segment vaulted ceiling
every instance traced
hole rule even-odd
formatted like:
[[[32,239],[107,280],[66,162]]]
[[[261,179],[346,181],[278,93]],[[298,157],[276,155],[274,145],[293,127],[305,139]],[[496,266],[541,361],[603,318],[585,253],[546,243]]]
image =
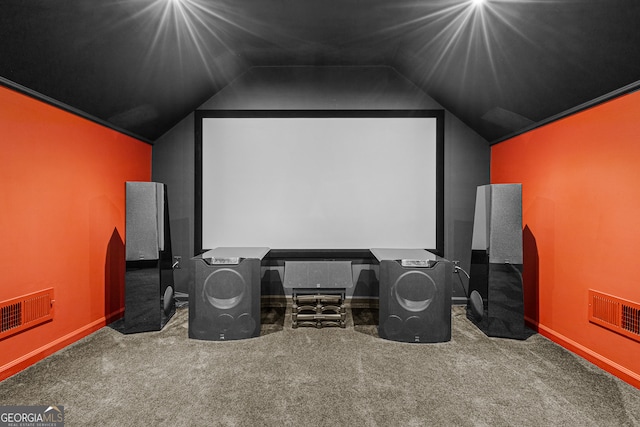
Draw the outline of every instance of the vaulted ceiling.
[[[640,78],[640,0],[486,0],[482,6],[468,0],[5,0],[0,3],[0,82],[39,94],[152,142],[239,75],[253,66],[344,66],[381,65],[393,67],[490,142],[609,96],[637,89]]]

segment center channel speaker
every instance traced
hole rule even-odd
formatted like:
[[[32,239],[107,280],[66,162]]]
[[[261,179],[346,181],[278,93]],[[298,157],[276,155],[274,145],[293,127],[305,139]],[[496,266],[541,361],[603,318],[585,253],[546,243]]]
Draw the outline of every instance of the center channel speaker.
[[[126,259],[124,333],[131,333],[161,330],[175,312],[174,285],[167,191],[164,184],[152,182],[126,182],[125,187],[126,196],[125,253]]]
[[[469,285],[469,302],[467,306],[467,317],[488,336],[517,339],[523,339],[527,336],[524,320],[523,284],[522,280],[523,262],[522,223],[522,191],[521,184],[493,184],[478,187],[477,192],[472,243],[471,265]]]
[[[452,263],[429,252],[420,250],[419,257],[415,257],[416,251],[411,249],[410,257],[406,257],[408,252],[400,250],[371,249],[378,260],[380,273],[379,318],[378,334],[382,338],[396,341],[422,343],[444,342],[451,340],[451,294],[453,267]]]
[[[260,332],[261,270],[262,261],[269,250],[268,248],[218,248],[194,257],[196,277],[194,283],[190,286],[189,299],[189,338],[218,341],[243,339],[259,336]]]

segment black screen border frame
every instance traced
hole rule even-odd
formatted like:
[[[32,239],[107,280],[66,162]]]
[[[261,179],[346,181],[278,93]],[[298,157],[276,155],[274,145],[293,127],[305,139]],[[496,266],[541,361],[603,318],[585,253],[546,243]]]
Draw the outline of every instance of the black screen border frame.
[[[203,167],[202,162],[203,120],[209,118],[406,118],[415,117],[436,118],[436,248],[423,248],[440,256],[444,255],[444,150],[444,110],[428,109],[384,110],[249,110],[232,110],[196,110],[194,115],[195,135],[195,152],[194,227],[194,255],[198,255],[205,251],[214,248],[202,248],[202,198],[203,192],[202,177]],[[369,248],[339,249],[289,249],[280,248],[271,250],[270,257],[279,253],[282,257],[293,258],[315,258],[320,256],[324,258],[370,258]]]

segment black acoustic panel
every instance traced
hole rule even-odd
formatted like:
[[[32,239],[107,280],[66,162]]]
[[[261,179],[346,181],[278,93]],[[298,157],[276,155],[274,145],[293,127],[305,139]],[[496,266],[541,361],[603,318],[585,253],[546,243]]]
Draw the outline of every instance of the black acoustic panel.
[[[126,187],[126,235],[125,251],[128,255],[126,263],[124,333],[134,333],[161,330],[175,313],[174,282],[172,263],[171,239],[166,186],[160,183],[138,182],[127,182]]]
[[[471,320],[488,336],[519,339],[525,338],[522,272],[523,268],[522,233],[522,204],[520,184],[495,184],[478,187],[474,225],[469,286],[469,303],[467,307],[467,317]]]
[[[196,276],[189,293],[189,337],[204,340],[233,340],[249,338],[259,336],[260,330],[260,308],[261,288],[260,273],[261,261],[257,259],[242,259],[239,264],[221,265],[212,265],[202,258],[196,257],[195,262]]]
[[[380,264],[380,296],[379,323],[378,332],[380,337],[391,340],[405,342],[419,342],[424,343],[449,341],[451,337],[451,292],[453,268],[452,264],[446,260],[439,260],[427,268],[411,268],[403,267],[398,261],[382,260]]]

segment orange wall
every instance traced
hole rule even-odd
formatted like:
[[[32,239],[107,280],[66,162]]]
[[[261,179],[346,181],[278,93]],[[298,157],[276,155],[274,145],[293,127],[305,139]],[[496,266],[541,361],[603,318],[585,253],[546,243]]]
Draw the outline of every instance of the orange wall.
[[[124,305],[124,183],[128,180],[149,181],[151,176],[151,146],[145,143],[0,86],[0,217],[2,274],[0,278],[0,302],[49,287],[55,291],[54,320],[0,341],[0,380],[92,332],[110,321],[122,316]]]
[[[525,316],[544,335],[639,388],[640,382],[640,343],[588,322],[588,289],[597,290],[640,303],[640,287],[637,282],[637,264],[640,259],[640,91],[616,99],[515,137],[492,147],[491,183],[521,182],[523,186],[524,267]]]

